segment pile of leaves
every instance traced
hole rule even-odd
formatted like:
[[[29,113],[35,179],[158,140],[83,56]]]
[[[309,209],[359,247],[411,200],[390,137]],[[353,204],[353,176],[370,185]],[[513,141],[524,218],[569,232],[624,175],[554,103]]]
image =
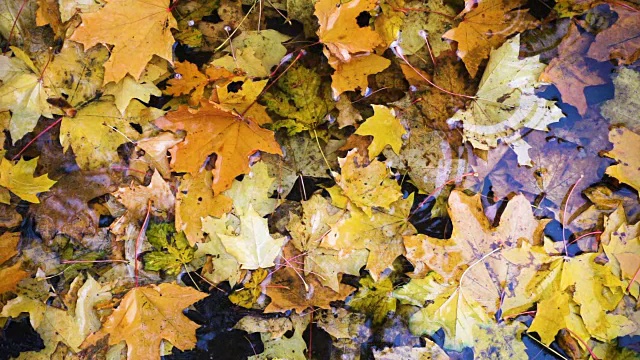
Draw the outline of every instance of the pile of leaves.
[[[639,357],[640,214],[640,5],[634,0],[536,0],[265,0],[8,0],[0,3],[0,287],[0,358],[43,359],[377,359],[522,358],[626,359]]]

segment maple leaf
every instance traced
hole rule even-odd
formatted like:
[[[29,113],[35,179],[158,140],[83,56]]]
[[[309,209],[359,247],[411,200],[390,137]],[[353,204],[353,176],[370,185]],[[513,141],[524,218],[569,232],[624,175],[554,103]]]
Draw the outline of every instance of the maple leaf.
[[[159,172],[162,176],[162,177],[167,179],[171,177],[170,165],[167,156],[167,151],[181,141],[182,141],[182,138],[176,137],[172,132],[163,132],[153,137],[141,139],[136,142],[137,147],[144,152],[143,160],[150,164],[150,166]]]
[[[292,237],[291,241],[298,251],[305,252],[304,263],[304,271],[305,275],[312,273],[316,275],[321,283],[337,292],[339,291],[339,273],[358,275],[361,268],[367,262],[368,250],[362,249],[348,251],[325,248],[320,246],[323,237],[329,233],[330,225],[338,221],[345,213],[332,205],[325,198],[317,194],[307,201],[302,202],[303,213],[301,217],[294,213],[290,213],[290,220],[287,227]]]
[[[187,61],[175,63],[174,70],[177,76],[170,78],[167,82],[167,87],[164,92],[172,96],[182,95],[189,95],[189,104],[194,106],[198,104],[203,97],[205,88],[209,84],[219,80],[223,80],[233,78],[234,74],[226,69],[214,66],[206,68],[204,74],[198,70],[197,66]]]
[[[132,233],[126,229],[132,227],[138,229],[142,224],[148,211],[151,216],[167,219],[173,213],[175,204],[175,197],[167,183],[162,178],[159,173],[155,171],[148,186],[140,185],[120,188],[112,194],[127,210],[123,216],[117,221],[111,224],[110,228],[111,232],[117,235],[120,240]]]
[[[105,86],[104,94],[114,96],[116,106],[123,116],[132,99],[138,99],[144,103],[148,103],[151,95],[156,96],[161,96],[162,94],[161,90],[152,82],[141,78],[140,82],[136,81],[131,75],[127,75],[116,83],[110,83]]]
[[[63,176],[54,188],[40,196],[41,203],[29,209],[30,213],[35,218],[37,230],[43,238],[48,240],[53,238],[58,234],[65,234],[72,238],[79,240],[85,237],[95,234],[99,225],[99,213],[88,204],[90,200],[111,192],[115,190],[115,178],[112,178],[112,174],[107,174],[104,170],[91,172],[77,172]]]
[[[464,271],[466,282],[460,286],[468,297],[485,308],[487,313],[492,314],[498,310],[500,299],[500,284],[506,280],[509,266],[497,256],[486,255],[503,249],[516,247],[521,240],[534,244],[540,242],[542,231],[547,222],[535,220],[528,200],[522,195],[517,196],[509,201],[497,227],[492,227],[483,212],[479,195],[469,197],[458,191],[452,191],[448,201],[448,210],[453,226],[451,238],[446,240],[432,238],[425,235],[405,236],[404,243],[407,253],[405,257],[415,265],[415,274],[423,274],[430,270],[435,271],[447,281],[452,280],[459,276],[465,267],[470,266]]]
[[[275,123],[273,128],[285,127],[289,128],[288,123],[294,121],[296,127],[289,129],[288,134],[292,135],[303,130],[315,129],[318,125],[322,123],[327,115],[332,109],[334,105],[329,89],[323,82],[319,74],[303,66],[294,66],[289,69],[262,98],[268,109],[285,118]]]
[[[375,211],[370,215],[356,209],[351,209],[349,218],[345,218],[331,227],[331,232],[324,237],[321,243],[322,247],[344,251],[363,249],[369,250],[366,268],[374,280],[379,279],[382,274],[393,262],[399,256],[405,253],[402,237],[414,234],[416,229],[408,222],[409,211],[413,202],[413,194],[405,199],[398,200],[390,205],[388,211]]]
[[[353,54],[372,51],[375,46],[381,43],[381,39],[379,35],[369,27],[360,27],[356,19],[361,12],[373,10],[377,5],[377,0],[355,0],[347,3],[341,4],[339,0],[321,0],[316,2],[314,15],[318,18],[320,26],[318,33],[319,41],[325,45],[329,53],[340,61],[345,62],[350,61]]]
[[[561,93],[563,101],[571,105],[575,106],[580,114],[583,115],[587,112],[587,102],[584,93],[584,89],[589,86],[601,85],[607,82],[605,78],[589,66],[585,56],[586,52],[592,41],[592,36],[585,32],[583,32],[572,22],[569,27],[567,34],[561,43],[558,47],[558,57],[553,58],[538,80],[553,83]]]
[[[175,41],[170,29],[177,28],[177,23],[169,8],[169,0],[153,0],[149,2],[134,0],[110,0],[98,12],[82,15],[82,24],[77,28],[69,39],[83,44],[86,50],[98,44],[113,45],[109,60],[104,64],[105,70],[104,82],[118,82],[129,73],[138,80],[148,63],[155,54],[171,63],[173,59],[172,48]]]
[[[369,159],[371,160],[383,151],[386,145],[390,145],[395,153],[399,155],[402,144],[402,138],[406,131],[398,119],[397,119],[393,110],[381,105],[372,105],[374,110],[374,115],[366,120],[364,123],[359,126],[355,133],[359,135],[369,135],[373,136],[373,140],[368,148]]]
[[[271,275],[263,284],[266,288],[266,295],[271,298],[271,303],[264,309],[265,313],[278,312],[283,312],[289,310],[294,310],[299,313],[309,308],[317,307],[329,310],[331,301],[343,300],[355,289],[351,286],[340,283],[338,292],[322,285],[315,274],[304,275],[298,264],[299,260],[305,254],[300,252],[291,244],[287,244],[283,249],[280,263],[276,264],[276,268]]]
[[[484,309],[468,292],[464,291],[462,287],[455,286],[451,286],[442,293],[438,295],[434,302],[412,315],[409,324],[412,333],[417,334],[433,334],[441,328],[443,329],[446,335],[444,348],[460,351],[466,346],[472,346],[480,326],[490,324],[491,319]]]
[[[258,151],[264,151],[274,154],[282,155],[281,149],[275,140],[273,132],[262,128],[249,118],[243,118],[225,109],[220,105],[206,101],[202,101],[200,110],[192,110],[185,106],[180,107],[177,111],[170,112],[163,118],[156,120],[156,125],[164,129],[173,131],[186,130],[187,134],[184,141],[177,145],[177,153],[174,166],[174,171],[185,171],[192,174],[196,174],[207,158],[212,152],[217,155],[213,172],[214,176],[212,187],[216,195],[230,187],[234,178],[249,171],[249,156]]]
[[[250,31],[244,31],[232,40],[230,46],[224,50],[234,54],[214,60],[211,64],[224,67],[229,71],[239,68],[243,69],[249,77],[265,77],[269,76],[273,67],[279,64],[281,60],[286,54],[287,50],[281,43],[290,40],[289,36],[282,34],[275,30],[267,29],[268,30]],[[242,59],[245,57],[255,58],[253,66],[244,66]]]
[[[628,224],[623,207],[619,205],[615,211],[609,216],[605,218],[605,227],[602,234],[601,241],[605,253],[608,259],[613,273],[624,281],[634,281],[634,284],[626,284],[626,290],[637,298],[639,291],[640,279],[637,278],[636,273],[640,267],[640,222],[633,225]]]
[[[173,224],[167,223],[152,223],[147,229],[146,233],[147,239],[151,245],[156,249],[144,255],[145,269],[155,271],[164,271],[170,275],[175,275],[179,274],[184,266],[194,258],[195,249],[189,245],[185,235],[181,232],[177,233]]]
[[[262,295],[262,288],[261,284],[270,273],[264,269],[258,269],[251,272],[251,277],[243,283],[243,288],[235,291],[229,296],[229,300],[233,303],[240,306],[250,309],[254,307]],[[236,261],[236,268],[240,268],[239,267]],[[264,307],[257,304],[260,308]]]
[[[0,203],[10,204],[10,195],[8,191],[12,192],[23,200],[33,203],[41,203],[36,194],[48,191],[56,182],[48,178],[47,174],[36,177],[34,175],[38,161],[38,157],[27,161],[21,159],[15,164],[11,161],[4,158],[4,151],[0,151]]]
[[[19,261],[10,266],[4,266],[0,267],[0,295],[6,292],[15,290],[18,283],[29,274],[21,268],[21,261]],[[0,235],[0,265],[2,265],[15,255],[17,254],[16,246],[17,246],[20,239],[20,233],[5,232],[4,234]]]
[[[345,158],[338,159],[343,173],[335,175],[336,183],[353,204],[357,206],[369,216],[372,212],[372,207],[378,207],[388,209],[390,205],[401,197],[400,186],[393,180],[389,178],[385,164],[377,160],[373,161],[367,165],[361,163],[365,159],[359,158],[355,150],[351,150]]]
[[[187,350],[195,346],[196,340],[195,332],[198,326],[183,315],[182,310],[196,302],[205,298],[207,294],[198,291],[189,287],[183,287],[173,283],[164,283],[135,288],[127,292],[119,305],[103,324],[102,328],[88,337],[83,344],[83,347],[87,347],[109,334],[108,344],[113,345],[125,340],[127,347],[127,357],[133,359],[160,359],[160,346],[163,339],[168,341],[174,346],[182,350]]]
[[[137,101],[130,103],[124,115],[120,113],[116,105],[111,101],[97,101],[91,103],[79,110],[74,117],[64,116],[60,128],[60,140],[65,152],[71,147],[76,157],[76,161],[83,170],[95,170],[107,167],[119,161],[117,149],[120,145],[138,138],[140,135],[130,123],[135,119],[135,123],[142,125],[159,117],[163,113],[160,109],[148,108]]]
[[[80,346],[86,335],[81,334],[75,318],[66,311],[47,305],[43,302],[33,299],[21,295],[9,301],[3,308],[0,316],[17,318],[23,312],[29,313],[29,320],[32,326],[38,333],[44,342],[45,348],[38,352],[29,352],[24,355],[29,359],[44,360],[50,358],[56,349],[59,342],[66,344],[73,353],[78,352]]]
[[[426,342],[425,346],[423,347],[401,346],[387,347],[381,350],[374,349],[373,352],[375,360],[449,360],[450,358],[437,344],[427,338],[423,338]]]
[[[389,67],[391,61],[381,56],[374,54],[360,55],[352,57],[349,62],[339,63],[335,66],[336,70],[332,75],[332,88],[334,99],[346,91],[354,91],[359,88],[363,94],[368,87],[368,76],[374,74],[378,73]]]
[[[471,142],[474,148],[486,150],[497,145],[499,141],[509,144],[518,155],[518,164],[523,165],[531,165],[531,160],[528,153],[529,146],[521,137],[520,130],[526,128],[545,131],[548,125],[559,121],[564,115],[554,102],[536,96],[535,89],[540,85],[536,81],[546,66],[539,61],[539,56],[529,57],[522,60],[518,59],[520,44],[520,36],[518,35],[503,44],[500,48],[491,51],[491,56],[481,80],[477,94],[477,98],[467,110],[458,112],[447,122],[460,121],[464,122],[464,139]]]
[[[212,178],[211,172],[207,171],[202,171],[194,176],[186,174],[183,179],[176,194],[175,225],[178,230],[184,232],[191,246],[198,242],[201,242],[204,238],[201,218],[209,216],[220,217],[231,210],[232,206],[232,199],[222,194],[214,195],[211,188]]]
[[[590,46],[587,56],[602,62],[612,59],[618,59],[621,64],[632,65],[640,56],[640,26],[638,26],[638,10],[632,7],[617,5],[610,5],[617,15],[615,22],[609,27],[601,31],[596,35],[595,40]]]
[[[386,320],[390,313],[396,312],[396,298],[392,297],[391,294],[394,288],[392,281],[388,278],[381,279],[376,282],[370,277],[365,277],[360,280],[360,287],[356,293],[350,299],[347,303],[348,306],[356,310],[367,314],[372,317],[374,325],[381,325]]]
[[[511,34],[522,31],[536,24],[536,20],[525,10],[519,9],[527,3],[522,0],[485,0],[485,1],[472,2],[478,5],[469,11],[463,11],[463,20],[457,27],[444,33],[442,37],[458,42],[458,55],[463,61],[471,76],[475,77],[481,62],[489,56],[491,49],[499,47]]]
[[[607,174],[616,178],[620,181],[629,185],[640,192],[640,160],[638,146],[640,139],[639,135],[625,128],[613,128],[609,134],[609,139],[614,146],[613,149],[605,153],[606,156],[618,160],[618,164],[609,167],[606,171]]]
[[[613,80],[615,88],[615,94],[614,98],[605,102],[601,107],[601,114],[610,121],[612,125],[622,125],[634,132],[640,132],[640,117],[638,117],[634,110],[640,107],[640,72],[622,66]]]
[[[267,268],[275,265],[274,260],[278,255],[284,242],[285,238],[274,239],[269,233],[267,224],[267,220],[263,218],[250,206],[244,215],[240,216],[241,223],[240,228],[240,233],[235,236],[231,236],[221,233],[217,234],[220,238],[227,252],[236,258],[241,265],[243,269],[250,269]]]
[[[251,168],[251,172],[244,177],[242,181],[234,180],[230,189],[225,191],[224,195],[232,199],[235,216],[241,216],[247,213],[250,206],[261,216],[265,216],[273,212],[277,206],[278,200],[270,198],[271,194],[269,191],[276,178],[269,177],[268,167],[263,161],[255,163]],[[212,214],[212,216],[220,217],[218,215]]]
[[[263,319],[253,327],[247,326],[239,327],[244,330],[250,333],[256,332],[260,332],[261,338],[264,345],[264,352],[247,358],[250,360],[266,360],[275,359],[302,360],[306,359],[304,353],[307,349],[306,343],[302,336],[309,323],[309,318],[306,316],[294,316],[287,320],[284,325],[294,332],[291,336],[284,336],[285,331],[261,331],[263,326],[262,323],[269,321],[268,319]],[[241,321],[247,318],[245,316]]]
[[[0,79],[2,83],[0,87],[0,112],[10,110],[12,114],[9,130],[14,144],[35,127],[40,116],[53,117],[53,108],[46,101],[50,94],[45,87],[41,74],[27,54],[19,48],[11,47],[15,57],[0,56]]]
[[[203,270],[203,275],[215,284],[228,280],[232,287],[240,280],[241,274],[240,265],[234,256],[228,253],[217,234],[233,235],[233,226],[227,223],[233,223],[231,216],[223,215],[220,219],[209,216],[202,218],[202,231],[208,234],[209,241],[197,244],[197,249],[194,257],[198,258],[206,255],[210,255],[212,269]],[[245,283],[245,289],[249,286]],[[264,279],[263,277],[258,283]]]

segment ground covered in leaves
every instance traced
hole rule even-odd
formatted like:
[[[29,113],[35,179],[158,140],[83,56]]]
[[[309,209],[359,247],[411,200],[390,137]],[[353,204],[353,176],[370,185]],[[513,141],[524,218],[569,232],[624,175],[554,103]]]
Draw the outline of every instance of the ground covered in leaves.
[[[640,179],[640,8],[636,0],[424,0],[7,0],[0,2],[0,309],[0,359],[472,359],[640,359],[640,228],[638,224]]]

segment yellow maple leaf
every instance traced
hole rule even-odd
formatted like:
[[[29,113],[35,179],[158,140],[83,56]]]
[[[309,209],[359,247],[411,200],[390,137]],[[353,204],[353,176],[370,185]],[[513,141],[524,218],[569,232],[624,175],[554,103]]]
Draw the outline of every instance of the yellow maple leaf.
[[[213,191],[211,187],[212,181],[212,173],[209,171],[202,171],[194,176],[186,174],[183,179],[176,194],[176,213],[175,220],[176,230],[184,232],[191,246],[198,242],[202,242],[204,238],[201,218],[208,216],[220,217],[231,210],[232,204],[232,199],[222,194],[214,195]]]
[[[614,128],[609,133],[609,141],[614,145],[613,149],[605,153],[605,156],[618,160],[618,164],[607,167],[606,174],[616,178],[620,181],[627,184],[640,191],[640,149],[638,144],[640,144],[640,135],[637,134],[625,128]]]
[[[185,308],[207,296],[207,294],[188,287],[183,287],[173,283],[164,283],[160,284],[134,288],[125,295],[117,309],[106,319],[101,329],[89,336],[81,346],[85,347],[89,346],[109,334],[108,344],[113,345],[125,341],[127,345],[127,355],[128,359],[155,360],[160,358],[160,346],[163,339],[167,340],[174,346],[182,350],[192,349],[196,342],[195,331],[199,326],[188,319],[182,312]]]
[[[88,49],[98,44],[113,45],[110,58],[105,64],[105,72],[104,83],[120,81],[128,72],[137,80],[154,54],[171,62],[173,58],[172,47],[175,41],[170,29],[177,28],[177,22],[169,10],[170,0],[152,0],[148,1],[132,0],[110,0],[103,8],[96,12],[82,15],[82,23],[69,39],[81,43]]]
[[[36,195],[41,192],[47,191],[57,182],[48,178],[47,174],[36,177],[34,175],[38,161],[38,157],[27,161],[21,159],[15,164],[10,160],[4,158],[4,151],[0,151],[0,156],[2,159],[0,162],[0,203],[9,204],[10,200],[9,194],[1,188],[3,188],[10,191],[22,199],[34,203],[41,203]]]
[[[243,269],[250,269],[267,268],[275,265],[274,261],[280,252],[285,239],[284,237],[275,239],[269,234],[269,230],[267,224],[267,220],[263,218],[249,205],[248,210],[245,215],[240,217],[241,221],[240,232],[237,236],[230,236],[226,234],[217,234],[220,238],[227,252],[235,257],[242,266]]]
[[[355,205],[361,209],[369,216],[372,214],[372,207],[379,207],[388,209],[390,205],[401,197],[400,186],[397,182],[389,177],[389,173],[384,163],[377,160],[375,160],[368,164],[364,164],[367,160],[359,157],[356,150],[351,150],[345,158],[339,159],[341,170],[341,174],[335,174],[336,183],[342,190],[344,195]]]
[[[366,120],[357,130],[354,134],[363,135],[369,135],[373,136],[373,140],[368,148],[369,159],[371,160],[379,154],[389,144],[395,153],[399,155],[402,144],[402,136],[406,134],[406,130],[395,116],[394,110],[382,105],[372,105],[374,110],[374,115]]]

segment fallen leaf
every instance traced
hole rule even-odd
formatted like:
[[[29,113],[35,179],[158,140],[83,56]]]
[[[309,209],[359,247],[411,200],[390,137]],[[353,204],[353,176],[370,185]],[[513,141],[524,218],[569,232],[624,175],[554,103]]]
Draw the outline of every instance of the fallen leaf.
[[[267,268],[275,265],[274,261],[280,252],[285,238],[274,239],[269,233],[266,219],[263,219],[249,204],[249,207],[244,215],[240,216],[240,233],[235,236],[230,236],[226,234],[217,234],[220,238],[227,252],[237,259],[243,269],[250,269]]]
[[[206,86],[218,80],[224,80],[234,77],[233,73],[223,68],[213,66],[206,68],[204,73],[200,72],[197,66],[187,61],[181,62],[177,61],[174,66],[175,76],[167,81],[167,87],[165,91],[167,94],[175,96],[180,95],[189,95],[189,104],[193,106],[197,105],[203,97]]]
[[[194,257],[195,249],[190,245],[183,232],[177,232],[173,224],[169,223],[152,223],[147,227],[146,236],[149,243],[153,246],[154,250],[147,253],[143,257],[145,270],[158,271],[163,271],[170,275],[178,275],[188,263],[192,261]]]
[[[265,151],[270,153],[282,155],[281,149],[277,143],[272,132],[261,128],[254,121],[240,117],[214,103],[203,101],[199,110],[194,111],[184,106],[173,112],[169,112],[165,117],[156,120],[156,125],[164,129],[174,131],[185,130],[187,134],[184,141],[177,145],[177,154],[173,168],[177,171],[185,171],[193,174],[197,173],[207,157],[213,152],[217,155],[213,172],[214,176],[212,187],[216,195],[229,188],[234,178],[249,171],[249,156],[258,151]]]
[[[390,179],[386,165],[376,159],[369,164],[363,163],[367,160],[358,157],[356,152],[352,149],[345,158],[338,159],[341,166],[342,173],[335,176],[336,183],[353,204],[370,216],[372,213],[372,207],[379,207],[385,209],[389,209],[390,205],[401,197],[400,187],[395,180]]]
[[[156,55],[170,62],[173,60],[172,47],[175,41],[170,30],[177,28],[177,24],[171,12],[167,10],[170,4],[168,0],[154,0],[148,3],[143,1],[131,0],[111,0],[97,12],[82,15],[82,23],[69,39],[83,44],[86,50],[98,44],[113,45],[109,59],[104,65],[105,69],[104,84],[112,81],[117,82],[124,78],[128,73],[132,75],[134,79],[139,79],[148,62]]]
[[[265,216],[273,212],[277,206],[278,200],[269,197],[273,194],[269,192],[276,178],[269,177],[268,166],[263,162],[257,162],[251,168],[249,174],[245,175],[242,181],[234,180],[230,189],[226,190],[223,194],[232,200],[235,215],[240,216],[245,215],[251,206],[260,216]],[[213,216],[220,217],[219,215],[211,214]]]
[[[0,79],[3,83],[0,87],[0,112],[10,110],[12,114],[9,130],[14,144],[25,135],[33,130],[41,116],[53,118],[53,107],[46,101],[49,96],[49,92],[40,79],[41,74],[27,54],[19,48],[11,47],[16,57],[0,56]]]
[[[537,22],[526,10],[520,9],[527,3],[521,0],[490,0],[486,1],[471,2],[478,5],[471,10],[462,12],[463,19],[457,27],[444,33],[442,37],[458,42],[458,55],[463,61],[471,76],[475,77],[482,61],[488,57],[491,50],[501,45],[508,36],[534,26]]]
[[[288,70],[262,98],[268,109],[285,118],[286,120],[275,121],[274,128],[278,128],[287,123],[283,121],[295,121],[296,129],[288,130],[289,136],[299,132],[297,128],[301,130],[312,130],[325,121],[326,117],[333,108],[334,104],[328,86],[322,83],[322,79],[318,73],[303,66],[294,66]]]
[[[221,234],[232,235],[227,226],[226,215],[218,219],[209,216],[202,219],[202,231],[208,234],[209,241],[198,243],[195,257],[198,258],[206,255],[210,255],[213,269],[210,271],[203,271],[203,275],[210,281],[217,284],[223,281],[228,281],[232,287],[240,281],[241,272],[240,265],[234,256],[228,253],[217,234]],[[246,283],[245,289],[249,287]],[[258,283],[264,279],[263,277]]]
[[[601,107],[601,114],[610,121],[612,125],[622,125],[634,132],[640,132],[640,119],[632,109],[640,108],[640,72],[624,67],[619,69],[618,73],[613,79],[613,83],[615,87],[615,94],[614,98],[605,102]]]
[[[96,170],[109,167],[119,162],[117,149],[120,145],[136,140],[140,135],[130,123],[145,124],[158,118],[163,113],[160,109],[148,108],[138,102],[131,102],[123,116],[113,102],[104,100],[93,102],[79,110],[74,117],[64,116],[60,128],[60,141],[65,151],[72,149],[76,157],[76,161],[83,170]]]
[[[148,103],[152,95],[158,97],[162,95],[161,91],[153,82],[137,81],[130,75],[127,75],[116,83],[110,83],[105,86],[104,94],[114,96],[116,106],[123,116],[132,99],[137,99],[144,103]]]
[[[352,286],[340,283],[338,292],[324,286],[318,281],[318,277],[313,274],[304,275],[297,264],[298,260],[303,254],[295,249],[290,243],[284,247],[280,262],[276,264],[276,268],[262,285],[266,287],[266,295],[271,298],[271,303],[264,309],[265,313],[278,312],[293,310],[300,314],[307,309],[315,307],[325,309],[329,309],[332,301],[344,300],[354,289]]]
[[[41,203],[29,209],[29,213],[34,217],[37,230],[44,239],[48,240],[52,239],[58,234],[64,234],[79,241],[86,236],[94,235],[98,229],[99,223],[99,215],[93,207],[88,204],[91,200],[115,190],[115,176],[103,171],[85,172],[81,171],[66,175],[59,180],[56,187],[40,196]]]
[[[618,59],[621,64],[632,65],[640,56],[640,27],[637,20],[638,14],[638,9],[617,4],[613,4],[609,7],[616,12],[617,18],[615,22],[609,27],[605,28],[596,35],[595,40],[590,46],[587,56],[602,62],[612,59]]]
[[[613,149],[605,153],[605,155],[618,161],[618,164],[608,167],[606,171],[607,175],[615,177],[620,181],[631,186],[635,189],[640,192],[640,139],[639,135],[625,128],[614,128],[609,133],[609,139],[614,146]]]
[[[503,44],[500,48],[491,51],[491,55],[485,71],[481,80],[476,97],[471,106],[464,111],[459,111],[447,122],[458,121],[464,122],[464,140],[470,141],[474,148],[487,150],[501,142],[509,144],[518,155],[518,164],[523,165],[532,165],[528,152],[530,145],[523,141],[519,131],[523,129],[548,130],[548,125],[557,122],[565,116],[553,101],[538,97],[535,92],[537,87],[541,85],[536,81],[546,66],[539,61],[539,56],[529,57],[519,61],[520,36],[518,35]]]
[[[427,338],[424,338],[427,346],[423,347],[397,346],[385,348],[382,350],[373,349],[374,359],[379,360],[449,360],[450,358],[439,346]]]
[[[293,331],[292,335],[288,337],[267,331],[261,332],[261,339],[264,345],[264,352],[247,358],[250,360],[265,360],[276,359],[299,360],[306,360],[305,353],[307,349],[306,341],[303,338],[303,334],[309,323],[308,316],[297,316],[293,315],[288,321]],[[251,329],[247,329],[248,333],[256,332]]]
[[[33,203],[41,203],[36,195],[40,193],[48,191],[57,182],[48,178],[46,174],[36,177],[34,175],[38,161],[38,157],[27,161],[21,159],[15,164],[11,161],[4,158],[4,151],[0,151],[0,190],[3,188],[12,192],[23,200]],[[3,195],[0,192],[0,203],[9,204],[10,200],[9,194]]]
[[[369,160],[371,160],[381,153],[387,145],[390,145],[393,151],[398,155],[402,146],[402,138],[407,132],[395,115],[395,112],[391,109],[381,105],[373,105],[374,113],[372,117],[366,119],[364,123],[359,126],[355,133],[359,135],[369,135],[373,136],[373,140],[368,148]]]
[[[342,62],[347,62],[351,60],[353,54],[372,51],[374,47],[381,43],[381,39],[379,35],[368,26],[360,27],[355,19],[361,12],[373,10],[377,5],[377,1],[371,0],[355,0],[348,3],[341,4],[339,0],[321,0],[316,2],[314,15],[317,17],[320,25],[318,32],[319,41],[325,45],[331,56],[335,57]]]
[[[551,61],[540,76],[539,80],[545,82],[553,83],[561,93],[563,101],[571,105],[575,106],[580,114],[583,115],[587,112],[587,101],[584,93],[585,87],[605,84],[607,81],[599,73],[589,66],[585,56],[588,48],[592,42],[593,36],[581,30],[572,22],[567,33],[558,48],[558,56]]]
[[[393,284],[388,277],[375,281],[370,277],[365,277],[360,280],[360,286],[358,290],[350,299],[346,304],[355,310],[366,314],[372,318],[374,325],[380,325],[392,314],[396,312],[396,299],[391,294],[394,288]]]
[[[220,217],[232,210],[232,199],[223,194],[215,195],[211,187],[212,179],[212,175],[210,171],[202,171],[194,176],[187,174],[184,176],[176,194],[175,224],[177,229],[184,232],[191,246],[204,240],[203,225],[201,219],[209,216]]]
[[[134,288],[128,292],[114,311],[104,322],[102,328],[88,337],[83,344],[85,348],[99,340],[105,336],[109,335],[108,344],[113,345],[125,340],[127,347],[127,358],[138,359],[155,359],[160,358],[160,347],[162,340],[167,340],[174,346],[182,350],[188,350],[195,346],[196,340],[195,332],[198,326],[182,314],[183,309],[206,297],[208,295],[187,287],[183,287],[173,283],[163,283],[161,284]],[[145,336],[140,336],[142,331]]]
[[[320,246],[323,239],[329,232],[331,228],[330,224],[337,222],[345,213],[332,205],[325,198],[317,194],[307,201],[302,201],[302,216],[292,213],[287,228],[291,235],[291,241],[298,251],[305,253],[304,262],[304,274],[307,275],[311,273],[316,275],[321,284],[330,288],[337,292],[340,291],[340,274],[358,275],[360,270],[366,263],[369,251],[362,249],[348,251],[325,248]]]
[[[413,194],[405,199],[400,199],[390,205],[387,211],[376,210],[370,215],[356,209],[351,209],[349,218],[344,218],[333,226],[331,232],[324,237],[321,243],[322,247],[343,251],[349,251],[361,249],[369,249],[369,254],[366,267],[374,280],[379,279],[385,270],[390,267],[397,257],[406,253],[403,243],[403,236],[415,235],[415,228],[408,222],[409,212],[413,202]]]
[[[236,59],[232,68],[226,67],[230,72],[236,67],[240,67],[251,77],[266,77],[270,75],[273,67],[279,64],[281,60],[286,54],[287,50],[282,44],[290,39],[289,36],[282,34],[275,30],[267,29],[268,30],[250,31],[244,31],[238,36],[233,38],[231,45],[224,50],[234,54],[233,55]],[[259,66],[248,67],[236,66],[241,64],[236,62],[238,57],[242,57],[243,53],[249,49],[253,55],[259,62]],[[212,63],[221,65],[219,59]]]
[[[332,83],[331,83],[334,99],[346,91],[354,91],[358,89],[364,94],[368,88],[368,76],[382,71],[387,68],[391,64],[390,60],[375,54],[352,56],[349,62],[340,63],[336,66],[336,70],[332,76]]]

